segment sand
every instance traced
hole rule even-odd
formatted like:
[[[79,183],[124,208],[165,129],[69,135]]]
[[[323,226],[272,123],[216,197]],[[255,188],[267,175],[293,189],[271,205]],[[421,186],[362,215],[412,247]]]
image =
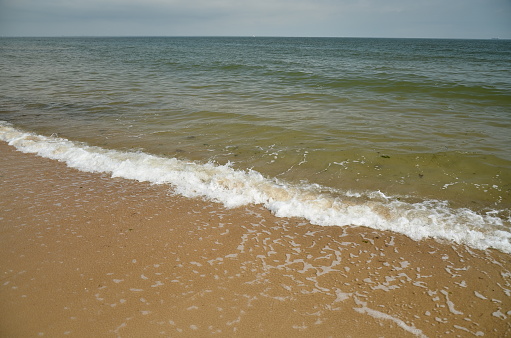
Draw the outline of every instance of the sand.
[[[93,337],[215,336],[270,337],[470,337],[474,336],[501,337],[511,336],[511,256],[494,250],[480,251],[436,240],[414,241],[402,235],[359,227],[324,227],[312,225],[301,219],[280,219],[258,206],[227,209],[215,203],[173,195],[169,186],[158,186],[74,170],[58,162],[18,152],[2,141],[0,151],[0,337],[64,336]]]

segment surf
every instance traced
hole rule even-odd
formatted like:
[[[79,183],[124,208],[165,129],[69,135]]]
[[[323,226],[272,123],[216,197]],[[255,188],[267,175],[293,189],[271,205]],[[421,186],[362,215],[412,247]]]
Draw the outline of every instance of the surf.
[[[362,193],[343,191],[315,184],[294,184],[271,177],[267,177],[256,171],[235,169],[229,163],[222,165],[210,162],[204,163],[154,155],[140,151],[136,152],[107,149],[54,136],[46,136],[20,130],[6,122],[0,122],[0,139],[20,151],[64,162],[70,167],[87,172],[107,173],[112,176],[143,182],[168,185],[171,192],[191,198],[201,198],[220,203],[229,208],[234,208],[250,204],[262,205],[278,217],[301,217],[313,224],[325,226],[362,226],[401,233],[415,240],[430,238],[446,240],[481,250],[492,248],[511,254],[511,241],[510,222],[497,216],[498,211],[491,211],[481,214],[466,208],[450,208],[448,201],[430,200],[409,203],[403,196],[388,196],[379,191],[369,191]]]

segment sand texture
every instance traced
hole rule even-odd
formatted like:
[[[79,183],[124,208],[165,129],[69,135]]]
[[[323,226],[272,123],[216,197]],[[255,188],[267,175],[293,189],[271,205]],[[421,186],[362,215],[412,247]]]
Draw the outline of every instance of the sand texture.
[[[359,227],[324,227],[312,225],[300,219],[277,218],[259,206],[226,209],[215,203],[173,195],[170,186],[157,186],[70,169],[61,163],[18,152],[6,144],[0,143],[0,337],[144,337],[167,336],[316,337],[507,337],[511,337],[511,256],[494,250],[482,251],[433,240],[416,242],[402,235]]]

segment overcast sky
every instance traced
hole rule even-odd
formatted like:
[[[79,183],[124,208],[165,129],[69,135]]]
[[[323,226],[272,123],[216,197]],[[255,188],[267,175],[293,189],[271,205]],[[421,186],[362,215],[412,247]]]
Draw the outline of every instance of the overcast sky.
[[[221,36],[324,36],[347,37],[421,37],[444,38],[511,38],[511,0],[0,0],[0,36]]]

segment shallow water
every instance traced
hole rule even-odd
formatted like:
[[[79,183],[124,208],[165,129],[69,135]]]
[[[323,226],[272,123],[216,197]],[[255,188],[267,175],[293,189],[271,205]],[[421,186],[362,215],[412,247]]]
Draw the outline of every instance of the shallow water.
[[[66,144],[67,157],[60,159],[86,170],[112,171],[125,176],[126,162],[116,163],[121,169],[91,161],[96,168],[84,166],[76,157],[79,149],[104,153],[111,157],[125,156],[120,152],[144,152],[131,162],[131,178],[167,183],[168,167],[139,167],[149,154],[164,162],[177,158],[181,172],[171,184],[178,187],[183,172],[201,173],[197,184],[207,182],[208,187],[188,185],[177,189],[185,194],[216,199],[228,204],[263,203],[279,215],[304,216],[321,224],[367,224],[403,232],[413,237],[436,236],[452,230],[458,235],[445,237],[474,244],[481,240],[468,240],[466,235],[472,230],[492,233],[490,242],[509,240],[492,231],[510,230],[511,182],[511,42],[498,40],[269,38],[26,38],[0,40],[0,119],[11,124],[3,126],[3,139],[26,138],[27,131],[38,135],[36,148],[49,147],[47,142]],[[304,215],[295,201],[306,204],[311,214]],[[222,196],[210,183],[215,181],[229,197]],[[370,212],[347,212],[353,206]],[[210,166],[222,169],[211,175]],[[144,171],[159,172],[148,178]],[[41,154],[55,157],[48,149]],[[236,186],[245,186],[242,196]],[[404,218],[405,227],[396,226]],[[311,209],[310,201],[320,205]],[[192,161],[198,166],[185,166]]]

